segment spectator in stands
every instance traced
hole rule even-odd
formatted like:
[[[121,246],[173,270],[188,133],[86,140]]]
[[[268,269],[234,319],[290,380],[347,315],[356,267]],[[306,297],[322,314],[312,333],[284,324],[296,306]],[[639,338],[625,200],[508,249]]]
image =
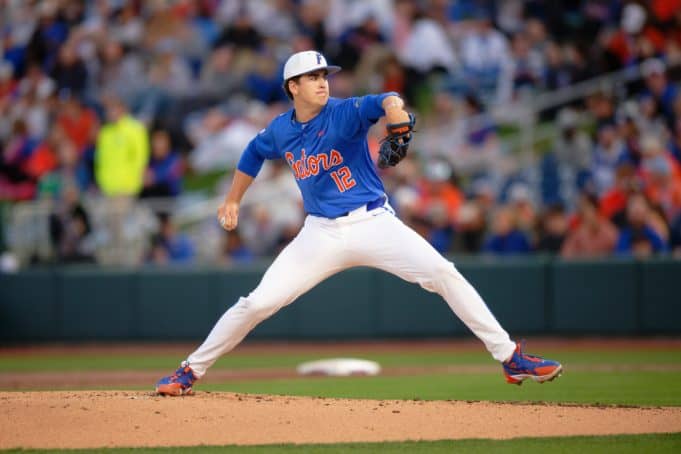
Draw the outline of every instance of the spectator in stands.
[[[641,138],[641,159],[639,169],[644,183],[647,183],[649,178],[648,171],[654,161],[665,161],[669,168],[674,179],[681,179],[681,165],[678,164],[671,153],[667,148],[662,138],[654,135],[646,135]]]
[[[487,223],[484,209],[475,201],[471,200],[464,203],[459,210],[456,229],[457,233],[456,238],[457,246],[454,248],[468,254],[474,254],[480,252],[482,248],[486,233]]]
[[[545,55],[546,65],[544,69],[543,80],[544,86],[550,90],[556,90],[568,86],[574,82],[571,69],[564,55],[564,52],[560,45],[554,42],[550,42],[545,49]]]
[[[250,250],[259,255],[273,255],[282,247],[286,245],[285,241],[291,233],[295,236],[304,222],[304,214],[302,210],[302,200],[299,189],[291,177],[288,165],[283,160],[270,162],[265,165],[258,178],[252,185],[245,197],[246,212],[251,214],[250,219],[245,219],[240,234],[243,241]]]
[[[263,37],[254,26],[251,17],[243,11],[232,23],[225,27],[215,43],[216,48],[225,45],[232,45],[241,50],[246,49],[253,51],[259,50],[263,43]]]
[[[234,47],[225,45],[215,49],[209,57],[205,64],[202,66],[199,83],[201,91],[208,96],[224,97],[236,91],[242,90],[243,79],[244,75],[240,73],[240,69],[234,67],[235,59]]]
[[[521,182],[517,182],[512,185],[508,192],[508,205],[514,213],[517,228],[529,236],[534,232],[537,222],[537,215],[529,186]]]
[[[12,134],[4,147],[0,161],[0,200],[26,200],[33,197],[35,190],[35,182],[26,169],[27,163],[38,142],[30,138],[27,126],[25,122],[21,120],[16,120],[13,125]]]
[[[536,244],[535,250],[541,252],[552,254],[559,254],[565,241],[568,230],[568,223],[564,207],[560,203],[548,208],[541,217],[538,227],[538,240]]]
[[[458,211],[464,199],[463,195],[454,182],[451,168],[447,162],[435,160],[427,164],[422,181],[420,181],[417,203],[417,215],[428,225],[428,232],[426,239],[441,253],[449,252],[455,234],[454,225],[457,219]]]
[[[405,69],[401,66],[397,57],[393,54],[389,54],[381,64],[380,68],[383,76],[382,85],[378,91],[385,92],[394,91],[402,94],[406,88],[406,74]]]
[[[163,265],[173,263],[178,264],[189,263],[194,259],[195,251],[194,246],[188,237],[182,233],[178,233],[168,213],[158,213],[158,220],[159,226],[158,233],[153,236],[151,240],[151,249],[147,260],[154,264]]]
[[[327,47],[327,35],[325,21],[324,22],[325,5],[321,2],[307,0],[303,2],[302,8],[298,12],[296,19],[298,22],[298,27],[302,34],[308,37],[312,40],[312,44],[311,48],[325,50]]]
[[[602,194],[612,187],[615,181],[615,170],[623,155],[624,151],[624,145],[616,127],[613,123],[608,122],[600,125],[597,132],[597,141],[592,158],[591,171],[595,190],[598,194]]]
[[[139,10],[140,4],[133,2],[126,2],[109,17],[111,17],[108,29],[108,34],[117,41],[127,46],[135,46],[142,43],[145,30],[145,25],[139,15]]]
[[[604,216],[599,211],[599,202],[597,196],[584,192],[580,197],[577,208],[576,224],[568,234],[561,248],[561,256],[565,258],[588,257],[601,257],[611,254],[617,242],[619,233],[616,227]]]
[[[173,42],[172,50],[174,54],[190,60],[202,51],[202,39],[195,28],[191,26],[190,22],[179,10],[180,5],[164,2],[147,2],[145,26],[142,46],[145,51],[158,52],[160,47],[164,46],[163,42]]]
[[[666,252],[668,248],[667,244],[654,226],[655,218],[648,201],[643,194],[634,194],[629,199],[627,206],[627,224],[621,229],[616,247],[616,252],[625,255],[632,255],[640,258],[649,256],[653,254],[658,254]]]
[[[287,101],[286,95],[282,89],[281,67],[273,55],[263,53],[253,56],[254,64],[252,70],[247,74],[244,82],[251,96],[260,102],[269,104]]]
[[[461,41],[460,49],[461,61],[469,87],[479,90],[485,96],[490,97],[497,102],[502,102],[508,100],[511,94],[512,82],[512,69],[513,63],[510,46],[506,37],[493,27],[488,12],[480,11],[472,22],[473,28],[465,34]]]
[[[51,72],[51,78],[55,81],[57,90],[67,90],[76,96],[82,96],[86,90],[89,76],[86,66],[77,53],[76,45],[72,42],[67,42],[60,48],[57,61]]]
[[[434,94],[430,114],[424,118],[418,118],[423,127],[422,133],[415,136],[414,141],[419,151],[419,155],[427,159],[445,159],[451,162],[454,167],[458,169],[460,161],[453,156],[455,150],[465,139],[465,132],[461,120],[460,110],[461,104],[452,94],[446,91],[440,91]]]
[[[667,129],[667,124],[660,110],[660,103],[652,95],[648,94],[640,97],[638,105],[638,114],[636,117],[636,122],[641,131],[646,131],[647,134],[662,136],[666,135]]]
[[[95,160],[95,174],[97,183],[103,194],[110,196],[136,196],[142,189],[145,169],[149,158],[149,147],[147,131],[144,125],[131,116],[123,102],[115,96],[108,96],[105,100],[105,104],[108,121],[102,126],[97,138]]]
[[[173,197],[178,195],[181,190],[183,167],[182,159],[177,152],[172,149],[170,137],[167,131],[163,130],[157,130],[152,133],[151,140],[151,157],[144,176],[144,187],[140,195],[142,197]]]
[[[152,88],[160,90],[162,96],[184,96],[189,94],[193,84],[192,72],[187,62],[179,52],[179,42],[173,38],[169,37],[158,41],[154,48],[153,59],[148,74],[148,79]],[[165,106],[161,103],[157,108],[158,111]]]
[[[274,104],[269,109],[259,102],[254,100],[249,102],[238,98],[221,106],[212,108],[205,112],[198,112],[188,117],[185,122],[185,133],[195,147],[190,153],[189,161],[194,171],[201,173],[214,172],[221,169],[227,169],[235,167],[243,150],[247,145],[251,134],[256,134],[263,127],[262,122],[281,112],[281,108]]]
[[[134,102],[130,103],[136,116],[148,126],[152,125],[159,113],[167,111],[172,103],[172,98],[181,98],[188,95],[193,85],[193,79],[192,70],[184,57],[179,54],[179,43],[176,39],[168,37],[156,42],[153,51],[150,65],[146,74],[147,85],[135,95]]]
[[[224,239],[223,253],[220,258],[220,262],[229,265],[236,265],[248,263],[254,260],[254,254],[245,244],[242,239],[238,229],[230,232],[225,232]]]
[[[495,211],[492,223],[492,231],[484,246],[484,252],[503,256],[508,255],[525,254],[531,251],[528,238],[522,231],[517,228],[514,213],[508,206],[501,206]]]
[[[681,212],[681,168],[666,150],[662,149],[660,141],[656,138],[646,139],[648,146],[652,145],[659,148],[660,152],[651,156],[647,156],[642,163],[642,172],[646,195],[653,204],[660,207],[667,221],[672,222]]]
[[[681,108],[680,113],[677,117],[671,135],[668,148],[678,164],[681,165]],[[679,101],[678,103],[681,107],[681,96],[678,97]]]
[[[59,18],[58,12],[59,4],[53,1],[46,1],[40,3],[38,8],[39,20],[38,24],[26,48],[26,57],[27,61],[40,64],[49,72],[55,64],[60,47],[67,39],[69,31],[66,23]]]
[[[457,174],[464,176],[489,177],[496,176],[500,171],[503,164],[500,144],[496,132],[496,124],[490,115],[486,112],[480,99],[470,93],[464,99],[464,109],[465,115],[457,125],[460,129],[463,139],[463,143],[455,144],[451,159]]]
[[[54,154],[56,161],[56,168],[50,172],[43,175],[38,182],[38,195],[40,198],[49,197],[56,199],[62,198],[66,188],[74,188],[79,194],[89,189],[92,182],[92,176],[89,169],[85,161],[81,159],[76,146],[60,128],[56,126],[50,136],[49,140],[42,145],[47,148],[46,153]]]
[[[91,236],[92,231],[88,214],[79,201],[79,192],[76,186],[66,184],[62,189],[61,196],[58,200],[55,211],[50,215],[49,222],[50,238],[55,254],[56,261],[60,263],[73,263],[94,262],[94,245]]]
[[[465,198],[457,186],[451,168],[447,162],[442,160],[434,160],[426,164],[424,172],[424,177],[419,183],[417,204],[420,216],[424,217],[434,209],[442,209],[446,223],[453,224],[456,222],[458,211]]]
[[[3,60],[0,63],[0,113],[4,112],[8,107],[8,103],[15,94],[18,86],[18,82],[14,77],[14,68],[12,64]]]
[[[379,21],[372,15],[367,15],[359,25],[351,28],[341,35],[339,41],[339,50],[334,59],[340,66],[349,70],[354,70],[357,66],[363,54],[369,52],[372,46],[382,45],[386,41],[381,31]]]
[[[624,103],[616,115],[619,134],[623,141],[624,145],[623,155],[620,160],[622,162],[626,161],[637,167],[640,165],[642,155],[641,150],[641,131],[645,131],[646,127],[641,120],[640,109],[640,105],[634,101],[630,101]]]
[[[637,3],[632,2],[627,4],[623,9],[621,18],[620,29],[615,32],[607,44],[607,50],[612,58],[608,70],[613,70],[639,62],[642,58],[642,50],[648,48],[652,48],[654,53],[662,53],[664,44],[664,37],[660,31],[652,25],[652,22],[648,21],[648,14],[643,6]]]
[[[586,105],[588,113],[593,119],[597,127],[606,124],[614,123],[616,110],[615,107],[615,101],[610,93],[603,92],[598,92],[586,98]]]
[[[540,51],[532,48],[532,44],[526,32],[518,32],[512,37],[511,46],[511,55],[512,61],[511,65],[513,89],[516,95],[520,92],[525,92],[531,95],[536,90],[540,87],[545,64],[544,57]]]
[[[413,155],[408,154],[406,158],[401,162],[400,166],[396,167],[394,172],[387,172],[383,178],[386,191],[389,195],[392,204],[399,216],[406,224],[411,226],[411,221],[418,213],[419,187],[422,177],[422,170],[419,163]]]
[[[50,97],[54,94],[55,82],[46,75],[38,64],[30,64],[26,75],[19,84],[18,91],[19,95],[10,106],[10,118],[15,119],[21,118],[25,123],[27,127],[27,131],[31,138],[38,140],[43,138],[49,130],[50,113],[48,109]]]
[[[560,167],[568,183],[576,188],[582,186],[590,167],[593,144],[588,134],[580,128],[579,121],[579,114],[574,109],[566,108],[559,112],[557,119],[559,130],[559,134],[554,143],[553,149]]]
[[[91,108],[84,106],[80,98],[70,91],[66,89],[59,92],[59,109],[57,113],[56,122],[63,131],[73,143],[79,156],[80,156],[90,147],[94,144],[99,127],[99,121],[96,114]]]
[[[56,146],[59,142],[61,137],[63,137],[63,133],[57,124],[55,125],[49,135],[41,141],[37,142],[35,147],[27,158],[22,167],[25,173],[34,181],[38,181],[46,174],[58,166]]]
[[[674,103],[679,93],[678,87],[666,78],[666,64],[661,60],[656,58],[647,60],[642,65],[642,74],[645,78],[646,90],[643,94],[644,98],[649,97],[653,99],[657,105],[667,125],[672,125],[674,118]]]
[[[129,253],[122,245],[127,244],[125,226],[133,211],[135,198],[143,188],[144,174],[149,158],[149,142],[146,126],[131,116],[122,100],[113,95],[107,95],[104,99],[104,105],[106,109],[107,121],[100,130],[97,139],[94,158],[95,180],[101,192],[105,197],[105,229],[109,232],[110,260],[123,262],[128,259]]]
[[[409,104],[418,104],[419,90],[428,89],[428,80],[431,75],[446,73],[454,75],[460,67],[453,47],[442,24],[434,18],[419,12],[403,10],[404,15],[400,20],[401,26],[408,29],[408,34],[403,37],[395,35],[396,40],[405,40],[397,47],[399,59],[406,69],[405,97]]]
[[[101,67],[96,77],[97,83],[102,93],[113,94],[125,101],[127,103],[132,103],[137,95],[143,92],[148,84],[144,63],[138,52],[131,50],[126,50],[121,43],[112,39],[104,40],[101,50]]]

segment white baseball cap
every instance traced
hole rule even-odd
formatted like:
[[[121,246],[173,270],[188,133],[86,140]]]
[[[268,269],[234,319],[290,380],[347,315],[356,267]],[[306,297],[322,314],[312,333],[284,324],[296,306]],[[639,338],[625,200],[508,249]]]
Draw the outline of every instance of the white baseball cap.
[[[287,60],[284,67],[283,78],[286,81],[294,77],[323,69],[327,70],[328,74],[333,74],[341,70],[340,66],[328,65],[326,59],[320,52],[314,51],[303,51],[294,54]]]

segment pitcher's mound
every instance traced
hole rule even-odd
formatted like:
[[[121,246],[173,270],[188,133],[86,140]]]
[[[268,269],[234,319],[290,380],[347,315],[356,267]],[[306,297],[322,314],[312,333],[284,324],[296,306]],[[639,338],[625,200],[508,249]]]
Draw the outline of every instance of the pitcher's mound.
[[[199,391],[192,397],[163,398],[149,392],[107,391],[0,392],[1,411],[0,416],[0,448],[71,448],[217,445],[240,444],[371,442],[384,441],[588,435],[681,432],[681,408],[636,408],[514,404],[452,401],[423,401],[335,399],[203,392]]]

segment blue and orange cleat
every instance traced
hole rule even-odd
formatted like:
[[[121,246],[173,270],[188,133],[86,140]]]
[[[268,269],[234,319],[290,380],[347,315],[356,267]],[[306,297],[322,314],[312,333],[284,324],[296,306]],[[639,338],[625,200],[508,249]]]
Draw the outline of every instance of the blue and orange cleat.
[[[516,348],[511,358],[506,362],[502,363],[507,383],[521,385],[524,380],[529,378],[539,383],[550,381],[561,375],[563,369],[560,363],[537,356],[523,353],[520,343],[517,343]]]
[[[180,368],[172,375],[164,377],[157,382],[155,390],[157,394],[172,396],[192,395],[192,385],[197,379],[186,361],[183,361]]]

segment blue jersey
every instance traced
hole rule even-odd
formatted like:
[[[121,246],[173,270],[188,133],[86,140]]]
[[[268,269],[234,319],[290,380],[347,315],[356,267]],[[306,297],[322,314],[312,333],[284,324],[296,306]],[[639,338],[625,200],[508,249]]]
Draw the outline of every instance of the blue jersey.
[[[312,215],[330,218],[335,218],[383,196],[384,188],[369,154],[367,139],[367,131],[385,113],[381,105],[384,98],[391,95],[398,96],[395,92],[344,99],[330,98],[319,114],[306,123],[297,122],[293,109],[278,116],[250,142],[242,155],[237,167],[241,171],[253,177],[257,175],[265,159],[284,159],[290,166],[303,197],[305,211]]]

